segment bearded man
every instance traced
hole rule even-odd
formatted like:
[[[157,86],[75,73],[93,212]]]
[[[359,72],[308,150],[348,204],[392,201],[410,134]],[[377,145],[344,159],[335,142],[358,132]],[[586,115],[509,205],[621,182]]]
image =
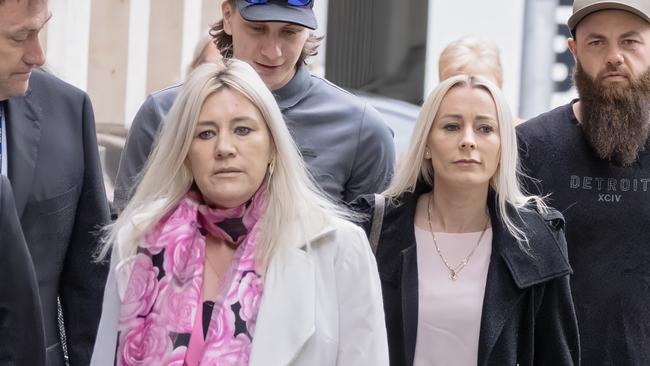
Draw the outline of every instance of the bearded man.
[[[566,236],[570,261],[573,269],[572,288],[580,333],[583,365],[650,365],[650,213],[650,157],[648,137],[650,118],[650,0],[620,0],[616,1],[576,0],[573,5],[573,13],[567,22],[573,36],[567,43],[576,60],[574,78],[580,99],[529,120],[518,128],[523,170],[528,176],[528,187],[531,192],[549,194],[549,204],[563,211],[566,219]]]

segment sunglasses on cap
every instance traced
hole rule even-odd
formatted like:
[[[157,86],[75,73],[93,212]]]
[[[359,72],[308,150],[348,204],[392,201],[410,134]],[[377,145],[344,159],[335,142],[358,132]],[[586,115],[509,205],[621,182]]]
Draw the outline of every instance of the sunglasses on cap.
[[[286,3],[291,6],[300,7],[304,7],[309,6],[312,2],[314,0],[286,0]],[[244,0],[248,3],[258,5],[266,4],[270,1],[268,0]],[[284,0],[282,1],[277,1],[280,2],[284,2]]]

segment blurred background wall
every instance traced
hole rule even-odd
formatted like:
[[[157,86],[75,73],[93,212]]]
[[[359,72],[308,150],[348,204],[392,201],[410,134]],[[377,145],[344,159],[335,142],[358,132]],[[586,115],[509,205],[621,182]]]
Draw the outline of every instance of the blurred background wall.
[[[310,59],[312,72],[348,89],[395,99],[418,105],[438,81],[437,59],[443,48],[450,42],[467,35],[492,39],[500,49],[504,73],[504,91],[515,114],[526,119],[568,101],[576,95],[571,82],[572,57],[565,46],[568,33],[565,23],[571,12],[571,0],[316,0],[314,8],[319,22],[318,35],[326,35],[318,55]],[[107,174],[115,175],[121,147],[134,115],[149,93],[181,81],[198,40],[220,16],[220,0],[49,0],[53,17],[41,35],[46,49],[47,67],[54,74],[89,93],[95,109],[98,134]]]
[[[387,96],[418,104],[437,82],[437,57],[446,44],[462,36],[471,35],[492,39],[500,47],[505,75],[505,92],[514,110],[526,118],[566,101],[574,95],[571,89],[570,74],[573,61],[566,47],[567,28],[564,24],[570,13],[570,0],[399,0],[316,0],[315,9],[320,26],[317,33],[327,35],[319,53],[312,61],[311,70],[344,87]],[[220,0],[49,0],[53,18],[42,34],[50,70],[65,80],[87,91],[92,98],[98,123],[120,125],[128,128],[136,111],[149,93],[180,81],[191,58],[194,46],[203,32],[220,17]]]

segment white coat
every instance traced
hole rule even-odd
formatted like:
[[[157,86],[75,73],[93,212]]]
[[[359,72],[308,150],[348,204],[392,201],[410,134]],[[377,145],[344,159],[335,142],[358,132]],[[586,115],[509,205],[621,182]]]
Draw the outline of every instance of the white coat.
[[[286,254],[272,260],[267,271],[250,358],[249,366],[336,366],[388,366],[387,341],[381,290],[376,264],[364,232],[360,228],[338,219],[300,247],[289,249]],[[102,366],[113,365],[116,347],[118,318],[120,303],[130,273],[123,269],[129,267],[127,258],[114,265],[112,260],[104,295],[102,315],[92,359],[91,366]]]

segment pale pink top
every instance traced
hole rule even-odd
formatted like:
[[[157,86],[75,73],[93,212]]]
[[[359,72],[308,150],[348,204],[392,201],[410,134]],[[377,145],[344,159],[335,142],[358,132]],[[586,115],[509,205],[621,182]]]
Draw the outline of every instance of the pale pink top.
[[[417,246],[418,286],[418,317],[416,346],[413,366],[473,366],[477,365],[477,357],[482,308],[486,282],[492,247],[492,229],[488,228],[483,236],[481,242],[466,266],[460,273],[456,281],[449,279],[449,272],[437,252],[430,232],[415,226],[415,233]],[[481,232],[467,233],[436,233],[436,240],[441,251],[452,268],[459,264],[472,250],[480,236]]]

